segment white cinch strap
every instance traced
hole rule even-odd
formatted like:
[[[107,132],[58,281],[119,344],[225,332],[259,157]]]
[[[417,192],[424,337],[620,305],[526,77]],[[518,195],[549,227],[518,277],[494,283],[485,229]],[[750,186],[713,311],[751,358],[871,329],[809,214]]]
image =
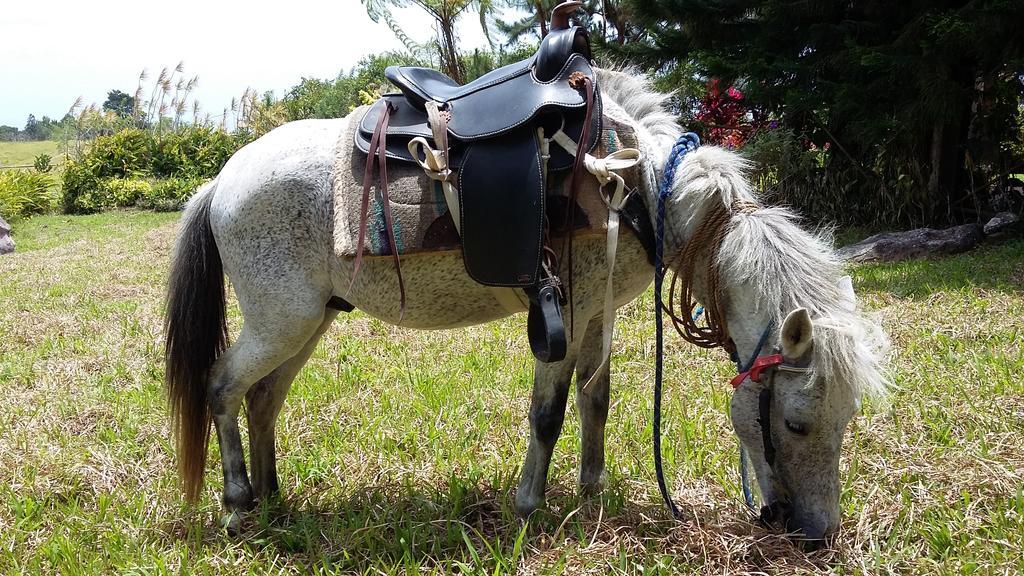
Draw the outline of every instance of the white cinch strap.
[[[602,360],[591,379],[601,372],[603,365],[609,358],[615,317],[613,281],[619,226],[619,212],[623,207],[628,196],[625,192],[625,183],[623,177],[614,171],[629,168],[636,165],[641,159],[641,152],[634,148],[625,148],[613,152],[604,158],[597,158],[589,154],[584,155],[584,166],[597,180],[601,188],[602,198],[609,209],[607,225],[606,260],[608,271],[604,301],[602,339]],[[578,150],[577,144],[560,129],[550,138],[575,157]],[[605,187],[610,183],[614,183],[614,187],[610,194],[605,194]]]

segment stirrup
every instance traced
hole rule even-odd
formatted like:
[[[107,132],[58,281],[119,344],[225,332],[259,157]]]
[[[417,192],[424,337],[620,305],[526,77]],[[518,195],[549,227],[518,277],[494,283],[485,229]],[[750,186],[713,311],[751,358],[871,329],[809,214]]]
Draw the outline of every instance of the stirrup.
[[[567,349],[566,334],[559,301],[559,294],[556,288],[557,279],[548,277],[535,286],[525,289],[530,301],[528,320],[528,337],[531,351],[538,360],[545,363],[561,361],[565,358]]]

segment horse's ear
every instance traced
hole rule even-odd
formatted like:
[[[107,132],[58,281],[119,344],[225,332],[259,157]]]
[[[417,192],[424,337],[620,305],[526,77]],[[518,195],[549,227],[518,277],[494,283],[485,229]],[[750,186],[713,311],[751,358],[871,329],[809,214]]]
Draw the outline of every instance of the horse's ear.
[[[808,312],[803,308],[799,308],[789,313],[785,320],[781,331],[782,351],[783,356],[788,359],[799,359],[811,348],[813,336],[813,325]]]
[[[842,301],[843,307],[852,312],[856,310],[856,296],[853,289],[852,278],[849,276],[843,276],[838,280],[837,285]]]

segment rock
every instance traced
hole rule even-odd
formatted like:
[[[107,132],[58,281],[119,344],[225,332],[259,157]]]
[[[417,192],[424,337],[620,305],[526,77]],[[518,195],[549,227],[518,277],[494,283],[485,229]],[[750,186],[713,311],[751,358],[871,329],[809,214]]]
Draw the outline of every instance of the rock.
[[[940,230],[923,228],[902,232],[891,232],[874,235],[858,243],[841,248],[836,252],[841,258],[854,262],[893,262],[934,255],[949,255],[967,251],[976,246],[983,238],[983,227],[978,224],[967,224]]]
[[[10,235],[11,229],[9,224],[0,215],[0,255],[14,252],[15,248],[15,244]]]
[[[1020,217],[1010,212],[1002,212],[997,214],[985,224],[983,230],[985,235],[992,238],[1005,238],[1021,234],[1024,229],[1022,225]]]

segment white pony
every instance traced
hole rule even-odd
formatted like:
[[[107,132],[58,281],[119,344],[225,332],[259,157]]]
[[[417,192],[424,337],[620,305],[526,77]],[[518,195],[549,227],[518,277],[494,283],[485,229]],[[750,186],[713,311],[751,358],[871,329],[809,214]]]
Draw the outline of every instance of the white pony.
[[[339,147],[352,145],[339,137],[359,110],[346,119],[293,121],[237,151],[214,181],[200,189],[184,212],[169,279],[166,327],[166,383],[185,497],[195,500],[201,491],[211,420],[216,428],[224,474],[223,497],[229,532],[236,532],[253,503],[278,491],[275,457],[275,423],[292,381],[338,313],[326,305],[337,294],[365,313],[392,324],[399,321],[398,282],[390,259],[367,259],[350,290],[353,260],[335,255],[333,239],[335,158]],[[729,331],[741,357],[753,356],[760,333],[774,320],[764,352],[777,347],[789,362],[811,366],[806,372],[771,371],[771,426],[763,435],[759,423],[759,392],[769,384],[749,381],[739,388],[732,402],[733,425],[752,459],[763,498],[806,538],[820,538],[838,527],[839,457],[843,433],[863,394],[884,389],[878,344],[884,339],[878,327],[856,312],[852,291],[840,285],[841,268],[826,244],[797,227],[789,211],[767,208],[733,216],[719,256]],[[574,304],[572,334],[564,361],[536,364],[529,418],[531,433],[515,504],[524,517],[543,505],[548,467],[562,425],[572,376],[589,385],[575,387],[582,433],[579,487],[587,494],[601,489],[604,467],[604,432],[609,400],[609,369],[602,352],[604,288],[607,275],[604,238],[589,236],[573,242]],[[467,275],[459,251],[411,254],[402,261],[407,297],[402,327],[421,329],[449,329],[486,322],[527,309],[507,304],[522,300],[515,290],[480,286]],[[739,199],[755,201],[742,174],[745,164],[731,152],[708,147],[688,155],[677,169],[667,210],[665,254],[678,254],[710,206]],[[661,96],[638,74],[601,70],[597,74],[607,114],[634,127],[643,154],[638,189],[653,217],[662,166],[680,131]],[[650,285],[654,273],[641,244],[633,234],[622,233],[614,271],[615,306],[630,302]],[[227,347],[224,273],[232,283],[245,321],[239,336]],[[247,473],[237,418],[243,401],[247,403],[251,473]],[[776,455],[770,464],[761,450],[765,437],[772,440]],[[693,285],[701,299],[701,280]]]

